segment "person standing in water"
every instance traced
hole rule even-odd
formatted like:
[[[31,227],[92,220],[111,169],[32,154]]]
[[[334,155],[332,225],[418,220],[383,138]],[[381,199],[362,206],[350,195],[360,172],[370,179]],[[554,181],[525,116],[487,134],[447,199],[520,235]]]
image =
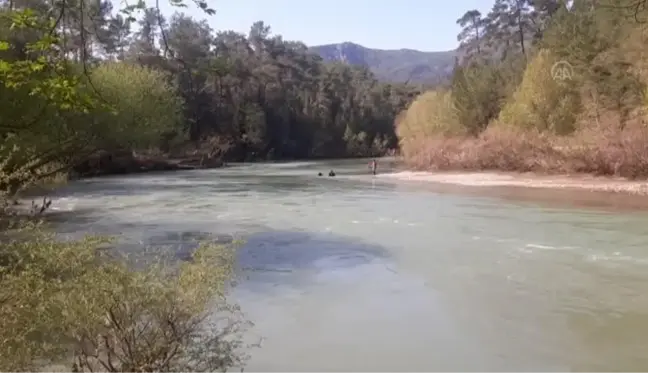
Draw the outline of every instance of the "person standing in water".
[[[373,175],[376,175],[377,171],[377,163],[376,159],[371,159],[373,160],[369,163],[369,167]]]

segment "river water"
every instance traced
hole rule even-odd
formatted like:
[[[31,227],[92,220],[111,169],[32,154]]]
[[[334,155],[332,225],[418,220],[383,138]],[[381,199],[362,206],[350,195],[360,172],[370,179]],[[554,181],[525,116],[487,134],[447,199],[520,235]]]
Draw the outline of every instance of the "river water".
[[[255,326],[250,333],[263,338],[261,348],[254,349],[246,371],[494,371],[648,371],[648,213],[571,207],[468,193],[456,193],[449,187],[442,191],[367,175],[365,160],[346,161],[240,165],[223,169],[95,179],[76,182],[57,192],[53,206],[66,216],[58,222],[59,231],[73,235],[90,232],[120,234],[124,249],[137,250],[148,244],[176,245],[181,252],[185,241],[210,235],[242,237],[247,241],[239,253],[239,266],[245,275],[233,294]],[[336,178],[317,177],[318,170],[326,175],[330,168],[337,170]]]

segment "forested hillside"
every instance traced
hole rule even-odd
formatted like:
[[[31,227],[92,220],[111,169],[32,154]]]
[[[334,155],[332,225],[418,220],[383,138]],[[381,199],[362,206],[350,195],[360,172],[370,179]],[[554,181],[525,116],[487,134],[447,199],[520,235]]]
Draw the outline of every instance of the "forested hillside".
[[[21,155],[36,163],[31,171],[56,164],[60,169],[81,163],[101,150],[108,154],[121,154],[136,150],[141,153],[153,149],[178,157],[197,151],[205,157],[229,160],[247,160],[378,155],[398,146],[393,126],[394,116],[405,107],[418,92],[406,86],[379,83],[368,69],[344,64],[327,64],[300,42],[284,40],[281,36],[271,34],[270,27],[259,21],[251,26],[249,35],[212,30],[206,21],[199,21],[178,13],[167,19],[154,8],[134,9],[109,2],[79,1],[6,0],[1,2],[0,37],[2,43],[0,73],[0,119],[4,148],[21,147]],[[52,107],[54,101],[69,99],[76,102]],[[86,163],[79,170],[90,174],[93,166]],[[52,148],[52,139],[56,139],[56,149]]]
[[[435,85],[446,82],[451,73],[455,63],[456,51],[424,52],[410,49],[388,50],[375,49],[348,42],[315,46],[309,48],[319,54],[325,61],[344,62],[355,65],[368,67],[380,80],[388,82],[406,82],[418,84]]]
[[[450,87],[424,93],[398,118],[397,128],[403,153],[411,166],[424,169],[492,169],[518,171],[575,172],[641,177],[648,176],[648,130],[646,126],[647,41],[645,20],[648,15],[643,1],[625,0],[613,1],[575,0],[570,2],[557,0],[496,0],[489,14],[484,15],[470,9],[457,21],[464,29],[459,36],[466,57],[454,72]]]

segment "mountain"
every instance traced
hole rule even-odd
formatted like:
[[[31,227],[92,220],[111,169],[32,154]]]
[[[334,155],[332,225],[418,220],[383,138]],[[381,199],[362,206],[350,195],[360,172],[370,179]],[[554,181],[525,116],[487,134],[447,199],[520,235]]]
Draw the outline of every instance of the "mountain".
[[[325,61],[334,62],[345,62],[350,64],[366,66],[381,80],[391,82],[411,82],[427,84],[433,84],[446,79],[451,74],[455,61],[456,51],[426,52],[408,49],[390,50],[371,49],[351,42],[314,46],[309,49],[320,55]]]

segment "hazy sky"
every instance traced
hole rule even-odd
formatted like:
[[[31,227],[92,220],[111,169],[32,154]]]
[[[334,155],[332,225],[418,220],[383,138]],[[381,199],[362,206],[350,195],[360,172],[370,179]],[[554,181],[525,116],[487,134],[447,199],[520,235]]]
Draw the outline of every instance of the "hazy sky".
[[[209,0],[210,6],[216,10],[216,15],[206,17],[215,30],[231,30],[247,33],[252,23],[261,19],[271,27],[273,34],[282,34],[285,39],[302,41],[308,45],[315,45],[351,41],[370,48],[389,49],[407,48],[428,51],[437,51],[454,49],[457,45],[456,36],[459,30],[456,20],[468,10],[477,9],[485,13],[491,8],[494,0],[329,0],[319,1],[285,0]],[[178,9],[199,19],[207,16],[192,5],[190,8]],[[164,15],[169,15],[173,11],[165,0],[160,1]]]

